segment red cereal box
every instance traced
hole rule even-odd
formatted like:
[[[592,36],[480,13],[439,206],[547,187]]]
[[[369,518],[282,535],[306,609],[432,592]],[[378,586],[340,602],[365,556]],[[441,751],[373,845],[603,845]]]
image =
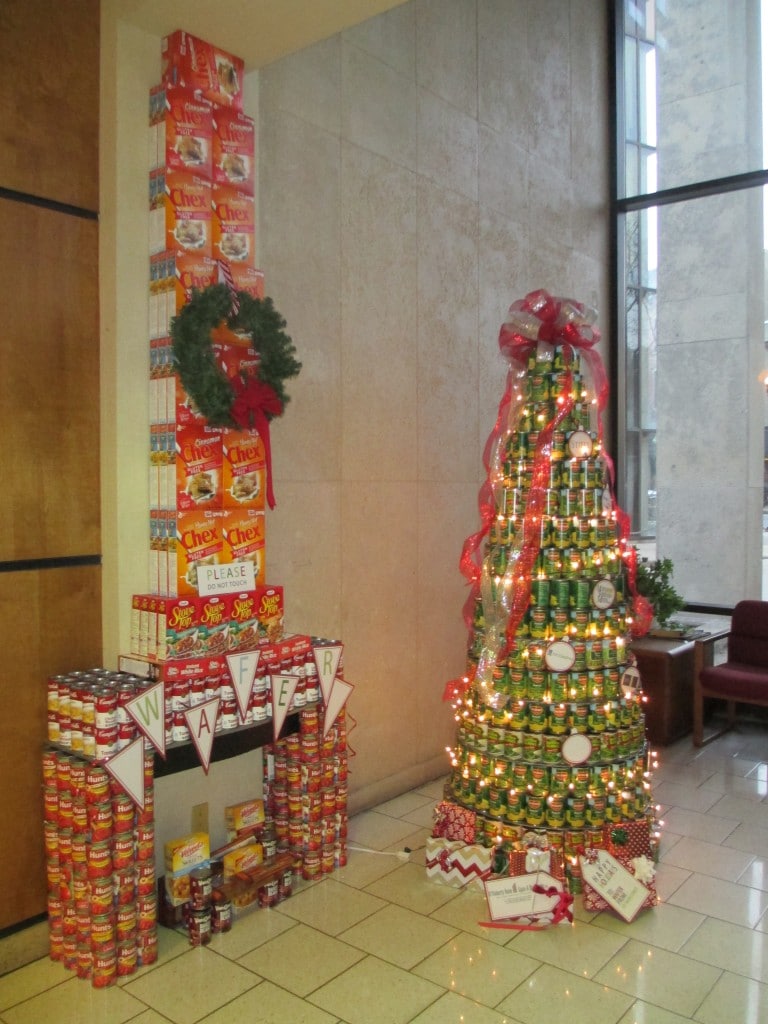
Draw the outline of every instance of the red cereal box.
[[[222,561],[226,563],[233,562],[252,562],[254,567],[254,578],[256,585],[263,585],[265,581],[265,512],[248,508],[237,509],[226,509],[222,511]]]
[[[170,333],[170,321],[191,298],[194,289],[202,290],[217,281],[217,262],[199,253],[183,252],[167,253],[168,273],[167,278],[165,318],[166,334]]]
[[[223,258],[234,264],[241,263],[248,266],[254,266],[255,226],[255,202],[253,196],[240,189],[227,185],[214,184],[212,190],[212,253],[217,258]]]
[[[200,566],[206,564],[216,564],[225,561],[222,528],[222,512],[217,510],[197,510],[176,512],[176,523],[173,536],[168,539],[174,549],[176,557],[175,577],[169,580],[169,587],[175,584],[176,596],[198,595],[198,571]]]
[[[182,30],[178,30],[163,38],[161,45],[162,82],[189,87],[216,104],[242,109],[242,89],[244,70],[243,60]]]
[[[210,180],[212,175],[213,143],[213,110],[212,103],[195,94],[192,90],[177,86],[160,84],[150,92],[150,169],[164,167],[171,170],[191,170]]]
[[[211,203],[212,187],[210,181],[198,174],[184,170],[167,170],[156,175],[160,180],[156,182],[150,205],[150,253],[164,251],[191,253],[209,257],[213,254],[211,233],[212,213]]]
[[[214,184],[232,186],[251,195],[254,195],[255,120],[241,111],[219,106],[213,110],[212,129],[212,179]]]
[[[270,646],[282,636],[284,601],[283,588],[278,586],[261,586],[253,590],[245,591],[232,596],[228,647],[229,651],[250,650],[258,646],[263,650],[259,666],[260,675],[263,660],[268,657],[268,649],[273,652],[272,657],[279,660],[278,648]]]
[[[263,441],[256,431],[231,431],[225,430],[222,434],[222,490],[223,508],[249,508],[263,510],[266,481],[266,461]]]
[[[235,290],[245,292],[255,298],[260,299],[264,297],[264,272],[251,266],[247,266],[242,263],[230,263],[230,269]]]
[[[222,434],[218,428],[191,425],[176,427],[176,507],[182,511],[204,507],[214,509],[222,506]]]

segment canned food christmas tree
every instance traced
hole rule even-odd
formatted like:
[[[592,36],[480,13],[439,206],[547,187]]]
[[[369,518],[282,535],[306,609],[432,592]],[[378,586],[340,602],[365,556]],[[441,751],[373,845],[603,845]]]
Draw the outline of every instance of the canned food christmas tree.
[[[629,543],[629,521],[614,499],[613,464],[603,444],[603,414],[609,389],[597,345],[599,338],[594,312],[580,303],[538,291],[513,304],[500,332],[499,345],[509,364],[506,386],[484,456],[487,475],[479,496],[481,527],[464,543],[460,566],[472,588],[464,611],[469,633],[466,675],[445,688],[458,722],[455,746],[451,751],[451,779],[440,814],[472,816],[475,841],[507,854],[535,845],[548,847],[565,868],[572,892],[579,890],[579,851],[653,833],[653,813],[642,699],[628,646],[632,636],[647,631],[653,612],[634,587],[636,550]]]

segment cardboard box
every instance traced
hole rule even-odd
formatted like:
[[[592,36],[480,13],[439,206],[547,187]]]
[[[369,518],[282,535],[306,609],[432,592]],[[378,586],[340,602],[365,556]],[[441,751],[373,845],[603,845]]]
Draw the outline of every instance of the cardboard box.
[[[215,185],[226,185],[235,187],[251,195],[254,193],[255,139],[255,123],[253,118],[235,109],[218,106],[214,108],[212,122],[212,180]]]
[[[222,483],[223,473],[222,434],[219,429],[206,426],[191,425],[176,427],[175,444],[176,453],[175,466],[175,506],[180,512],[198,508],[217,509],[222,507]]]
[[[231,602],[229,595],[199,597],[197,601],[199,614],[198,645],[201,654],[206,656],[222,654],[227,650],[228,636],[230,622]]]
[[[192,170],[211,181],[212,175],[213,147],[213,107],[211,102],[198,95],[191,89],[161,83],[150,91],[150,102],[149,151],[150,169]]]
[[[159,660],[179,660],[195,657],[201,652],[198,638],[200,627],[199,609],[196,598],[192,597],[179,598],[161,597],[157,599],[157,634],[156,655]]]
[[[252,562],[254,567],[254,581],[257,586],[263,585],[266,578],[265,553],[265,540],[266,520],[265,513],[251,508],[240,508],[236,509],[224,509],[221,513],[222,548],[221,561],[225,563],[234,562]]]
[[[266,476],[266,459],[263,441],[256,431],[226,431],[222,431],[222,504],[224,508],[248,508],[264,510],[265,504]]]
[[[227,835],[229,840],[235,839],[244,832],[250,831],[265,822],[265,808],[263,799],[251,799],[226,807],[224,812]]]
[[[182,30],[178,30],[163,38],[161,45],[161,75],[164,83],[185,86],[204,97],[221,106],[242,109],[242,90],[244,71],[244,63],[242,59]]]
[[[263,845],[255,840],[225,854],[223,858],[223,877],[228,879],[243,872],[248,872],[264,863]]]
[[[166,898],[171,906],[179,906],[189,901],[190,895],[190,874],[195,868],[208,865],[210,857],[210,845],[208,833],[199,832],[165,842],[164,850],[165,860],[165,888]]]
[[[233,595],[230,616],[230,626],[228,642],[229,652],[252,650],[264,644],[279,642],[282,636],[284,612],[284,595],[282,586],[265,586]]]
[[[188,253],[212,257],[212,239],[211,235],[212,215],[211,199],[212,189],[211,182],[200,175],[186,170],[154,171],[150,176],[150,254],[166,251]]]
[[[251,266],[240,263],[230,263],[230,270],[235,290],[245,292],[257,299],[264,299],[264,272]]]
[[[224,544],[222,530],[222,512],[217,510],[198,510],[180,511],[175,514],[175,520],[169,515],[169,546],[169,588],[175,588],[170,596],[198,596],[197,570],[201,564],[216,564],[224,561]],[[175,566],[172,560],[175,554]]]
[[[255,249],[255,202],[253,196],[242,190],[229,185],[214,184],[212,190],[212,253],[214,257],[226,259],[232,264],[241,264],[254,267]]]

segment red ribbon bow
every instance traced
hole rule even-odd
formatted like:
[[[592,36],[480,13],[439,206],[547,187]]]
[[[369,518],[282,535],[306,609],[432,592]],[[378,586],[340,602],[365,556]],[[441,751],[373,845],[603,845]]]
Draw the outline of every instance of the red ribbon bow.
[[[542,894],[548,897],[558,897],[558,904],[553,908],[552,915],[552,924],[557,924],[564,919],[570,922],[573,922],[573,915],[570,908],[573,902],[573,897],[570,893],[552,886],[547,888],[537,883],[533,887],[533,892]]]
[[[231,409],[231,414],[237,425],[244,430],[255,429],[261,438],[265,448],[267,484],[267,499],[270,510],[275,507],[272,479],[271,452],[269,425],[269,419],[282,414],[284,404],[271,386],[252,375],[245,377],[238,375],[232,381],[234,399]]]

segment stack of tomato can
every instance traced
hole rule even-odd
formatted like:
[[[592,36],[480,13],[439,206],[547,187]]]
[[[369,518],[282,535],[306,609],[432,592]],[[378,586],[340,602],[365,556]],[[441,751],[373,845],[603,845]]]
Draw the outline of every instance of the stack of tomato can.
[[[47,749],[43,753],[44,816],[50,956],[82,978],[90,979],[93,987],[105,987],[157,959],[157,905],[154,842],[153,754],[145,754],[143,810],[136,806],[111,777],[104,766],[63,750]]]
[[[265,807],[274,824],[279,850],[293,853],[293,877],[311,880],[345,865],[347,861],[348,793],[347,779],[348,773],[347,722],[346,709],[342,710],[334,723],[324,736],[322,706],[303,708],[299,713],[300,731],[286,737],[265,749],[264,766]]]

